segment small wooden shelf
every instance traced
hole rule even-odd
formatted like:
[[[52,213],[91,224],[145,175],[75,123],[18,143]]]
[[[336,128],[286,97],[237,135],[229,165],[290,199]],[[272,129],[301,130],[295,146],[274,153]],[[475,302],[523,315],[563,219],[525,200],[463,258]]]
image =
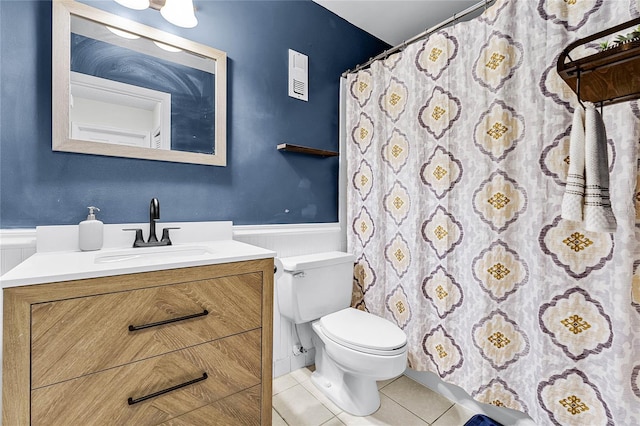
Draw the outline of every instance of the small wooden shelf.
[[[597,104],[607,105],[634,100],[640,98],[640,40],[631,41],[577,60],[571,60],[569,55],[572,50],[598,39],[612,35],[630,27],[640,26],[640,17],[609,29],[578,40],[565,48],[558,58],[557,71],[561,78],[578,94],[581,101],[587,101]]]
[[[276,146],[279,151],[293,152],[324,157],[332,157],[340,155],[338,152],[319,149],[302,146],[284,143]]]

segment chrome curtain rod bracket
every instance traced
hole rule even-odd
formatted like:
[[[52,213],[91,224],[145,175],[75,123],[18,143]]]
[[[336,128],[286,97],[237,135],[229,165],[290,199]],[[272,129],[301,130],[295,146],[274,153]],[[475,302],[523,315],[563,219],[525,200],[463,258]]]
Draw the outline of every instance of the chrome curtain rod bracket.
[[[494,2],[496,0],[483,0],[477,3],[434,26],[411,38],[402,42],[402,43],[384,51],[362,64],[358,65],[352,70],[348,70],[342,73],[341,77],[345,78],[349,74],[357,72],[370,66],[374,62],[380,59],[386,58],[399,51],[401,51],[409,45],[421,40],[427,37],[433,33],[459,19],[484,7],[486,9],[489,4]]]

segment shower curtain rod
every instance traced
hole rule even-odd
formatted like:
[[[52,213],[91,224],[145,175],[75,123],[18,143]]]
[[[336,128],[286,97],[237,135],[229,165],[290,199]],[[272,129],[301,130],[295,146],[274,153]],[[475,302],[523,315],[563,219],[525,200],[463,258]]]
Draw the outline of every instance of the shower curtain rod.
[[[350,73],[356,72],[369,66],[374,62],[380,59],[385,58],[398,51],[400,51],[413,43],[429,36],[429,35],[467,15],[474,12],[482,7],[486,7],[496,0],[483,0],[456,14],[451,17],[413,37],[396,46],[386,50],[362,64],[358,65],[352,70],[345,71],[341,76],[344,78]]]

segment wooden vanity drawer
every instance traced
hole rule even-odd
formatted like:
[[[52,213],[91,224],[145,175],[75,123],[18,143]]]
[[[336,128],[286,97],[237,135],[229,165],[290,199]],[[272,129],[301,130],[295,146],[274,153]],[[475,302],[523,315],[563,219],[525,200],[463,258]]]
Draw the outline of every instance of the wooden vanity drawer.
[[[256,426],[261,424],[260,406],[260,395],[261,391],[260,386],[255,386],[220,400],[216,402],[185,414],[163,423],[161,426],[227,426],[229,425]],[[271,424],[271,421],[267,422],[262,419],[262,423]]]
[[[233,414],[235,407],[256,422],[260,422],[260,387],[234,398],[241,391],[259,385],[261,381],[261,330],[254,330],[222,339],[121,366],[42,388],[33,390],[31,394],[31,420],[33,425],[125,425],[155,425],[230,397],[228,404],[222,402],[202,411],[201,415],[218,411],[227,415]],[[200,377],[207,372],[207,379],[129,406],[128,398],[136,399]],[[218,424],[213,421],[201,424]],[[178,421],[174,424],[190,424]]]
[[[244,274],[198,281],[35,304],[31,308],[31,332],[32,390],[41,387],[124,364],[162,354],[261,327],[262,273]],[[208,314],[194,318],[178,321],[130,332],[129,325],[141,326],[201,313],[207,310]]]

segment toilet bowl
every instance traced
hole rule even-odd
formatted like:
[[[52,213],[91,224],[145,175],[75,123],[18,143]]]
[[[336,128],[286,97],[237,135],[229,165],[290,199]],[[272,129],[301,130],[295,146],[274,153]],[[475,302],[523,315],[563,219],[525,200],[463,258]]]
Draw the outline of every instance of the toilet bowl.
[[[406,367],[407,357],[406,337],[402,331],[390,322],[368,313],[351,308],[347,308],[313,323],[316,369],[311,378],[313,383],[334,403],[348,413],[358,416],[366,416],[376,411],[380,405],[380,398],[376,382],[396,377],[403,373]],[[353,339],[348,337],[336,338],[332,332],[348,332],[341,335],[348,335],[350,322],[343,323],[341,328],[330,328],[324,320],[337,316],[341,319],[357,319],[359,331],[371,331],[365,339],[361,334]]]
[[[355,416],[366,416],[376,411],[381,403],[376,381],[391,379],[403,373],[407,360],[407,339],[405,333],[391,321],[350,307],[354,256],[340,251],[278,259],[285,273],[277,280],[276,287],[281,315],[298,324],[310,322],[313,333],[312,340],[316,350],[315,361],[316,369],[311,378],[315,386],[342,410]]]

